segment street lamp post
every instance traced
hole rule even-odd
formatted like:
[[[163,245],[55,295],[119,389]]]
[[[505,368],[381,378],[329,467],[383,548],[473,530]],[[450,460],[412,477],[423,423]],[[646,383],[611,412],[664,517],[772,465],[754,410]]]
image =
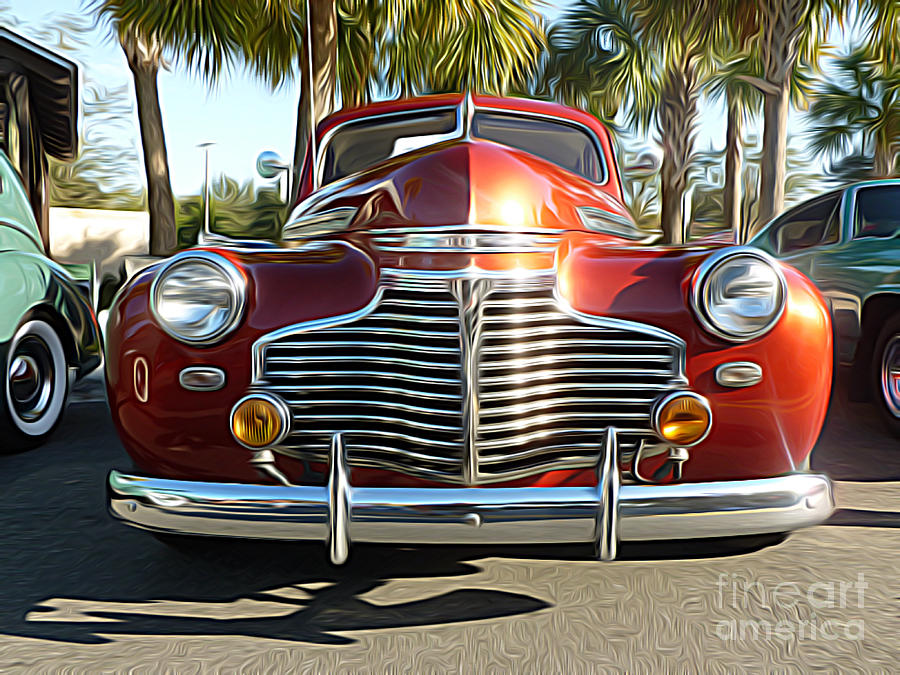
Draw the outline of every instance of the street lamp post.
[[[216,143],[209,141],[199,144],[197,147],[204,149],[204,180],[202,201],[203,203],[203,216],[202,225],[198,237],[198,243],[202,244],[206,242],[211,234],[210,191],[209,160],[209,148]]]

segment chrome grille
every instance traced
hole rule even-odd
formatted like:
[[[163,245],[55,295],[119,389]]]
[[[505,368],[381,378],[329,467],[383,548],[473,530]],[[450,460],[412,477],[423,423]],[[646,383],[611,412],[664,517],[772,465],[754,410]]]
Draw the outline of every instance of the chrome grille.
[[[480,478],[488,481],[555,468],[591,467],[596,461],[599,441],[607,426],[614,425],[619,433],[620,453],[626,469],[640,439],[650,435],[650,408],[661,391],[671,388],[680,371],[677,343],[636,331],[633,325],[601,319],[601,325],[585,323],[560,309],[558,302],[546,288],[495,285],[484,301],[481,319],[484,327],[479,352],[479,417],[477,451]]]
[[[401,284],[383,291],[370,312],[356,320],[279,339],[265,347],[263,375],[265,389],[276,392],[288,403],[293,415],[293,431],[283,443],[283,452],[312,461],[326,461],[331,437],[337,431],[344,432],[351,465],[390,469],[443,480],[458,473],[462,457],[460,357],[457,305],[444,283],[416,283],[414,289]]]
[[[287,328],[265,337],[257,346],[256,386],[283,396],[293,413],[293,429],[279,451],[305,460],[325,462],[332,433],[343,432],[351,465],[396,470],[411,475],[453,483],[505,481],[554,469],[594,466],[603,431],[610,424],[619,429],[620,455],[626,469],[639,441],[649,435],[651,402],[681,381],[682,343],[675,337],[651,327],[597,317],[580,317],[561,308],[553,293],[553,278],[544,276],[530,279],[478,279],[482,292],[461,297],[458,279],[398,277],[388,280],[370,306],[353,315]],[[474,345],[476,381],[473,389],[462,382],[468,341]],[[464,336],[465,312],[475,315],[476,336]],[[475,421],[467,431],[470,411]]]

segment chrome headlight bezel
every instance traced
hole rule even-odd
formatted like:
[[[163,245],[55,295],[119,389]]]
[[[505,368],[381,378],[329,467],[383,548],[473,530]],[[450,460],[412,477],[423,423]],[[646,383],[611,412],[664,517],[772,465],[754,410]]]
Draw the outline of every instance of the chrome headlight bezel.
[[[785,310],[787,299],[787,285],[781,269],[777,261],[763,251],[747,246],[728,247],[711,255],[700,264],[694,273],[691,284],[691,297],[693,310],[704,329],[716,336],[730,342],[747,342],[761,337],[769,332],[779,321]],[[776,279],[777,309],[766,318],[765,323],[753,329],[739,332],[725,328],[716,318],[709,305],[707,293],[711,279],[731,263],[741,258],[754,260],[760,264],[764,264],[772,270]]]
[[[235,329],[243,316],[246,302],[246,279],[239,269],[223,256],[207,251],[193,251],[177,255],[167,262],[153,280],[150,290],[150,308],[152,316],[159,327],[170,336],[181,342],[196,346],[206,346],[216,343]],[[162,292],[166,281],[174,271],[187,264],[198,264],[209,269],[223,280],[230,296],[230,305],[227,309],[224,320],[213,330],[200,334],[189,334],[180,330],[163,315],[160,309]]]

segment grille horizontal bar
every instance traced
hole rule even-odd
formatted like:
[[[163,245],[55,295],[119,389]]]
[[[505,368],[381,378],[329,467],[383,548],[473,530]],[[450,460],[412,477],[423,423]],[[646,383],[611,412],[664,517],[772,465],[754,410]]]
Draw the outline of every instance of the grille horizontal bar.
[[[627,464],[642,439],[650,435],[650,413],[654,400],[681,380],[683,342],[653,327],[597,317],[582,318],[562,309],[554,296],[552,279],[491,279],[484,294],[460,295],[458,279],[408,278],[387,283],[369,310],[322,327],[284,329],[263,343],[256,384],[281,396],[292,410],[293,428],[278,451],[312,462],[326,462],[331,433],[343,432],[350,466],[385,469],[449,483],[465,483],[467,456],[474,454],[475,471],[469,476],[477,482],[503,481],[552,470],[594,466],[606,426],[617,427],[621,459]],[[470,351],[475,359],[473,382],[463,382]],[[475,414],[474,434],[466,424],[467,410]]]

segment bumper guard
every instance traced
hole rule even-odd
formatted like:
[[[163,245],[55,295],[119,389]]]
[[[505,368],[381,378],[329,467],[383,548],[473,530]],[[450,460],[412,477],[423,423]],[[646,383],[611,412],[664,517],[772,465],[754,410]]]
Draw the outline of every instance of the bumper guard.
[[[721,537],[783,532],[821,523],[833,512],[834,504],[830,479],[820,474],[794,474],[764,479],[661,485],[619,485],[616,432],[611,428],[606,432],[598,470],[598,485],[590,487],[508,488],[425,488],[351,487],[341,434],[332,437],[328,486],[287,486],[193,482],[133,476],[111,471],[108,482],[109,508],[112,515],[130,525],[156,532],[263,539],[328,541],[330,560],[337,565],[347,561],[351,542],[407,544],[503,544],[594,543],[600,560],[614,560],[619,542]]]

